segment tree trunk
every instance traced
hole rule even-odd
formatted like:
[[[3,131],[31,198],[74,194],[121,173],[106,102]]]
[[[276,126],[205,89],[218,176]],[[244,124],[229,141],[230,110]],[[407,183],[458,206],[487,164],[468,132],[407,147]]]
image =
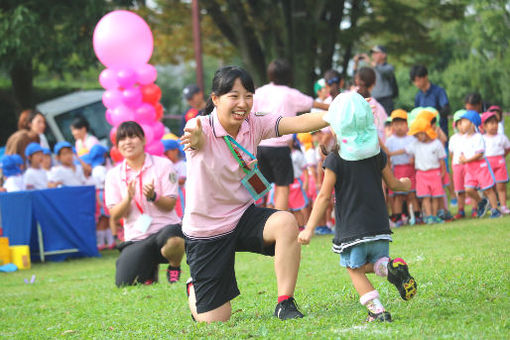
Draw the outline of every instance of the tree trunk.
[[[33,83],[33,69],[31,60],[25,61],[19,60],[15,62],[10,71],[10,75],[16,109],[19,111],[26,109],[35,107],[35,103]]]

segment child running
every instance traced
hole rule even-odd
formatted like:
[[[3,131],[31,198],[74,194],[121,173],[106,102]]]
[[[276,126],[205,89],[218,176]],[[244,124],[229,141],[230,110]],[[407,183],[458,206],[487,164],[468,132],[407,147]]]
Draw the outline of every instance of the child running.
[[[367,277],[366,273],[374,273],[379,276],[385,277],[396,286],[402,298],[407,301],[416,294],[417,285],[414,279],[410,276],[406,262],[402,258],[389,259],[389,243],[392,239],[388,216],[381,184],[382,179],[393,191],[409,191],[411,184],[408,178],[397,180],[392,174],[385,154],[380,150],[377,132],[373,119],[371,107],[363,97],[356,93],[350,92],[338,96],[333,102],[324,119],[329,121],[337,136],[338,144],[337,149],[329,154],[324,162],[325,174],[324,180],[309,220],[304,230],[298,235],[298,241],[303,244],[309,243],[320,218],[331,199],[331,191],[335,188],[336,206],[336,224],[333,251],[340,254],[340,265],[346,267],[354,286],[360,297],[360,303],[368,309],[368,321],[391,321],[391,315],[380,302],[379,295]]]
[[[278,301],[274,315],[283,320],[303,317],[293,298],[300,260],[300,246],[297,241],[298,227],[295,219],[290,212],[256,207],[253,202],[268,192],[269,183],[264,179],[256,165],[255,153],[261,140],[288,134],[312,131],[326,127],[327,123],[322,118],[325,112],[309,113],[294,117],[252,112],[254,85],[252,78],[244,69],[234,66],[226,66],[219,69],[214,75],[211,94],[205,112],[206,116],[201,116],[188,121],[182,141],[185,146],[188,168],[188,177],[193,179],[186,182],[186,207],[183,219],[183,232],[185,236],[187,261],[190,268],[191,279],[188,283],[189,305],[194,319],[203,322],[225,321],[231,319],[231,300],[239,295],[234,268],[235,252],[246,251],[275,257],[275,268],[278,293]]]
[[[486,149],[483,137],[478,131],[481,121],[480,115],[475,111],[469,110],[462,115],[458,126],[460,132],[464,134],[461,145],[461,154],[459,158],[460,163],[465,165],[465,179],[464,181],[466,192],[477,204],[477,213],[479,218],[483,217],[486,213],[490,202],[491,209],[491,218],[501,217],[501,213],[498,209],[496,194],[493,189],[495,185],[495,179],[490,165],[485,156]],[[487,198],[481,198],[477,191],[482,190]]]
[[[495,177],[496,185],[496,189],[500,205],[500,211],[504,214],[509,214],[510,212],[506,204],[507,199],[506,194],[506,187],[509,180],[505,159],[506,155],[510,152],[510,141],[506,135],[498,133],[498,120],[497,113],[493,111],[491,112],[487,111],[481,117],[482,122],[485,133],[483,137],[486,149],[485,154]]]

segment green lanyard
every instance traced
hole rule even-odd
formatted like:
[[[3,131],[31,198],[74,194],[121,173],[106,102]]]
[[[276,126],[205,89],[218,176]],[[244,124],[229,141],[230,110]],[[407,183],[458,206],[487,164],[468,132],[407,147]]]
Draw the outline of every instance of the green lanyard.
[[[226,143],[232,154],[237,161],[242,170],[247,174],[251,171],[251,170],[246,163],[242,157],[238,149],[233,146],[232,141],[235,145],[235,146],[239,148],[253,159],[255,159],[255,156],[253,155],[241,145],[230,136],[225,136],[223,137]]]

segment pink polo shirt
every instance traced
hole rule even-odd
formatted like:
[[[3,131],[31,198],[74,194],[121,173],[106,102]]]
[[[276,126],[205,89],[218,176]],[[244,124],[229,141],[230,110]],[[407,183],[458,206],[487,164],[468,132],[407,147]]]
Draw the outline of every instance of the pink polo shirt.
[[[186,236],[193,238],[211,238],[221,236],[234,230],[238,222],[245,211],[254,201],[246,188],[242,185],[241,180],[245,175],[229,149],[223,137],[229,135],[220,123],[215,110],[210,115],[197,117],[188,121],[186,127],[195,126],[197,118],[201,120],[205,143],[200,150],[186,151],[187,157],[186,207],[183,219],[183,231]],[[278,136],[278,125],[281,117],[275,114],[259,115],[251,113],[241,126],[236,141],[254,155],[261,140]],[[251,158],[241,151],[242,156],[247,161]]]
[[[287,86],[270,83],[256,89],[254,96],[254,101],[252,111],[255,112],[264,112],[280,116],[295,116],[299,112],[310,112],[313,105],[314,99],[311,97],[302,93],[296,89],[291,88]],[[291,135],[287,135],[281,137],[268,139],[260,143],[260,146],[280,147],[289,146],[289,142],[293,139]]]
[[[146,154],[146,158],[141,171],[135,172],[127,165],[125,160],[112,169],[107,174],[105,184],[105,203],[109,209],[120,202],[127,194],[127,183],[136,177],[135,196],[131,202],[130,209],[128,216],[124,218],[124,231],[126,240],[142,240],[162,229],[164,227],[171,224],[178,224],[181,222],[174,209],[169,212],[160,210],[154,203],[148,202],[143,194],[140,190],[140,173],[141,177],[142,185],[149,184],[153,179],[156,192],[158,196],[174,197],[178,197],[178,178],[170,160],[166,158],[159,157]],[[153,218],[151,224],[145,233],[142,232],[134,227],[136,220],[140,217],[141,213],[135,203],[135,199],[141,205],[143,212]]]

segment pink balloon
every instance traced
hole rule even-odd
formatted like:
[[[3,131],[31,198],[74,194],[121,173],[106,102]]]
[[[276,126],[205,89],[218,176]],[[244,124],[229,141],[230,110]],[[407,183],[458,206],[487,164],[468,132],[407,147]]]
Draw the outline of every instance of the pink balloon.
[[[112,110],[108,109],[107,109],[105,113],[105,117],[107,122],[111,125],[113,126],[114,125],[112,119],[111,114],[112,116]]]
[[[149,144],[154,140],[154,136],[152,128],[152,126],[147,124],[140,124],[144,132],[145,136],[146,143]]]
[[[113,109],[122,104],[123,100],[123,97],[122,92],[116,89],[111,89],[113,90],[108,90],[103,93],[102,98],[103,103],[107,108],[112,109]]]
[[[159,156],[163,155],[164,151],[164,147],[161,141],[160,140],[156,140],[150,144],[147,144],[145,148],[146,152],[153,155]]]
[[[153,122],[152,128],[155,140],[161,140],[161,139],[165,133],[164,125],[160,122],[158,121],[154,123]]]
[[[116,67],[120,68],[129,67],[135,69],[149,61],[153,51],[153,38],[151,30],[145,21],[139,16],[133,12],[122,10],[118,10],[109,13],[102,17],[94,29],[93,38],[93,46],[96,55],[103,65],[107,67]]]
[[[126,69],[119,70],[117,73],[117,81],[120,87],[126,89],[131,87],[136,83],[137,77],[136,73],[130,69],[128,68],[124,68]]]
[[[124,104],[131,107],[135,108],[141,105],[142,103],[142,94],[139,88],[137,87],[126,88],[122,93],[123,99]]]
[[[148,64],[146,64],[141,66],[135,71],[137,71],[138,81],[140,84],[145,85],[152,83],[157,79],[157,72],[156,68],[152,65]]]
[[[134,113],[132,109],[126,106],[122,105],[120,105],[113,109],[111,116],[112,121],[114,126],[117,126],[126,121],[133,121],[134,119]]]
[[[141,124],[151,124],[155,121],[156,113],[155,108],[151,105],[147,103],[143,103],[141,106],[136,109],[135,114],[135,121]]]
[[[112,89],[116,89],[118,86],[116,73],[114,70],[107,68],[102,71],[99,76],[99,81],[102,87],[108,90]]]

